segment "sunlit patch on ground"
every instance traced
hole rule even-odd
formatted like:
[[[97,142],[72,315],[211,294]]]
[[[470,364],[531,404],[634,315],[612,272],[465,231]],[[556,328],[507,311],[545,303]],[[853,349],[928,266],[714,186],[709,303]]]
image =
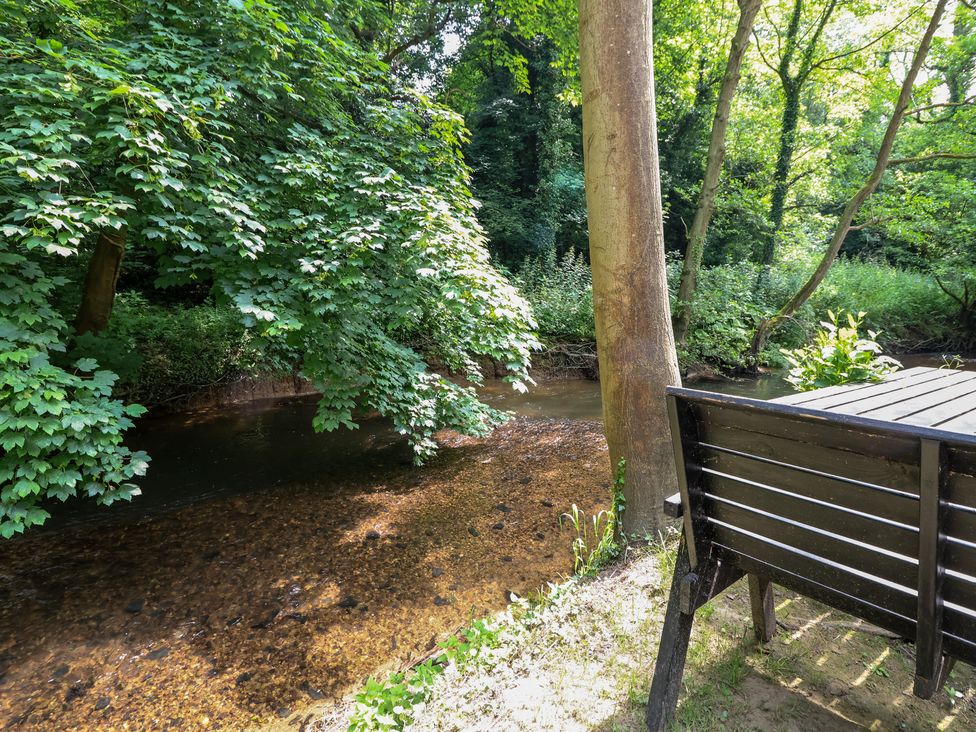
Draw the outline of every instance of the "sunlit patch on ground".
[[[910,695],[914,668],[914,647],[875,627],[777,587],[779,634],[761,651],[752,640],[748,588],[743,580],[700,610],[691,643],[677,716],[677,729],[807,732],[814,730],[970,730],[976,728],[976,674],[970,666],[958,664],[945,689],[928,702]],[[530,630],[506,656],[505,662],[464,675],[445,675],[435,686],[434,698],[416,720],[415,729],[466,732],[496,732],[502,730],[637,732],[645,729],[643,720],[667,597],[667,572],[658,569],[669,557],[657,550],[579,585],[545,624]],[[341,730],[340,716],[319,725],[318,730]]]

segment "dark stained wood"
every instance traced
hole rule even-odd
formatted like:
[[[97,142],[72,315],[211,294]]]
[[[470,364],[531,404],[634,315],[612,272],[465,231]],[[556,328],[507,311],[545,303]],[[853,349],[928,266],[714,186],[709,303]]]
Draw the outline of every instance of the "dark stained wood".
[[[857,512],[812,499],[802,493],[802,485],[791,485],[796,492],[789,492],[780,488],[752,482],[732,475],[713,474],[705,470],[706,495],[765,515],[769,514],[791,526],[809,527],[810,531],[833,538],[838,530],[845,536],[857,536],[859,542],[871,544],[872,549],[896,553],[910,559],[918,555],[918,529],[914,526],[888,521],[865,513]],[[851,493],[858,496],[857,486],[851,486]]]
[[[976,373],[912,368],[878,384],[837,387],[769,402],[678,388],[668,388],[677,468],[685,473],[679,507],[674,498],[667,502],[669,516],[684,516],[686,541],[683,575],[675,577],[659,659],[647,718],[651,730],[662,729],[676,702],[687,644],[694,609],[744,572],[750,575],[750,596],[757,639],[767,641],[775,629],[771,581],[807,595],[917,642],[915,693],[925,699],[940,689],[955,658],[976,664]],[[697,571],[688,558],[689,549],[699,558]],[[966,427],[962,433],[947,428],[953,425]]]
[[[898,634],[906,639],[915,639],[915,622],[912,614],[914,611],[910,603],[900,603],[898,607],[906,607],[909,611],[908,615],[900,613],[889,605],[873,603],[861,597],[821,583],[802,574],[802,567],[797,567],[797,571],[792,571],[772,562],[764,561],[743,553],[716,546],[715,551],[719,557],[735,563],[749,573],[761,574],[777,584],[796,592],[810,597],[840,610],[864,619],[877,626]]]
[[[843,563],[831,558],[817,554],[781,541],[772,540],[745,529],[716,524],[713,541],[729,551],[766,560],[770,563],[811,579],[820,584],[836,587],[867,602],[888,608],[904,616],[914,618],[917,611],[916,589],[850,565],[865,562],[847,561]],[[915,573],[912,565],[906,565],[901,574],[902,578],[912,579]],[[892,574],[893,565],[888,564],[886,574]]]
[[[748,577],[751,609],[755,636],[759,643],[768,643],[775,633],[776,626],[774,597],[772,583],[770,579],[749,573]]]
[[[649,731],[655,732],[667,729],[677,704],[693,624],[694,616],[683,613],[679,607],[683,581],[691,571],[687,540],[683,537],[680,545],[670,591],[646,712],[646,720]]]
[[[734,563],[723,561],[709,554],[701,556],[697,572],[691,567],[687,540],[683,533],[679,549],[661,636],[661,640],[653,677],[646,714],[648,730],[664,730],[673,716],[680,690],[682,676],[688,649],[695,611],[711,598],[719,594],[744,575]]]
[[[871,520],[900,524],[917,533],[918,500],[916,496],[909,493],[853,481],[841,476],[832,475],[758,456],[709,445],[703,449],[703,470],[707,476],[714,471],[791,493],[799,500],[822,503],[862,514]]]
[[[945,449],[941,442],[923,439],[921,443],[918,575],[918,607],[917,620],[915,694],[928,699],[937,690],[944,663],[942,648],[942,629],[943,601],[941,593],[943,574],[942,556],[945,540],[940,531],[943,508],[942,498],[946,460]]]
[[[790,450],[791,463],[829,471],[833,465],[867,466],[865,477],[847,476],[869,482],[877,469],[873,467],[874,461],[859,458],[879,458],[904,465],[909,472],[905,477],[901,489],[917,493],[918,436],[910,434],[902,435],[885,432],[882,428],[895,423],[871,421],[854,416],[820,412],[806,414],[798,407],[784,414],[764,413],[749,403],[704,404],[696,405],[702,438],[706,443],[725,444],[721,435],[731,432],[740,433],[737,443],[747,442],[755,448],[752,452],[774,458],[785,448]],[[834,422],[832,418],[868,423],[850,425]],[[878,445],[878,437],[887,436],[886,444]],[[770,402],[757,401],[758,405],[775,406]],[[824,451],[821,458],[810,447]],[[782,445],[783,440],[797,444]]]
[[[667,402],[670,429],[674,445],[673,454],[678,477],[678,484],[683,506],[683,530],[688,544],[689,562],[692,569],[697,568],[700,556],[707,551],[708,537],[707,538],[708,525],[703,519],[700,507],[701,499],[700,438],[698,432],[698,422],[689,403],[668,395]]]
[[[683,517],[683,511],[680,492],[666,498],[664,504],[664,513],[671,518],[677,519]]]

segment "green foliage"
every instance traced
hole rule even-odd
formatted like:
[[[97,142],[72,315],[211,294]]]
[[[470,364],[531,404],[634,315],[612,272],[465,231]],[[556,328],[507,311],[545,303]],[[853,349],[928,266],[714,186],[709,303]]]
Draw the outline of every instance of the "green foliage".
[[[626,460],[621,458],[616,466],[610,510],[602,510],[590,518],[592,527],[584,515],[574,503],[569,512],[560,515],[560,527],[564,518],[572,525],[576,534],[571,546],[574,560],[574,574],[581,576],[591,574],[619,557],[621,549],[618,539],[622,517],[626,504],[623,489],[625,481]]]
[[[122,445],[123,434],[145,410],[135,403],[127,406],[111,397],[116,374],[100,368],[94,359],[84,358],[61,364],[56,359],[64,354],[63,335],[68,327],[49,303],[54,291],[64,280],[46,276],[38,263],[28,256],[0,246],[0,442],[0,536],[7,538],[47,519],[49,514],[39,503],[82,495],[104,505],[138,496],[139,490],[132,481],[145,473],[149,459],[143,452],[133,452]]]
[[[797,347],[813,338],[817,324],[816,313],[828,310],[866,311],[865,324],[878,332],[883,346],[890,350],[952,349],[960,347],[959,339],[965,341],[954,301],[939,288],[934,276],[881,263],[843,259],[835,263],[825,283],[794,319],[776,333],[776,339],[762,354],[763,363],[782,364],[779,348]],[[758,320],[797,289],[809,272],[810,263],[803,258],[773,267],[764,292],[755,292],[756,266],[747,262],[704,268],[700,275],[700,286],[688,341],[678,358],[685,367],[700,364],[731,372],[741,368]],[[525,261],[514,280],[531,305],[539,323],[539,333],[548,344],[590,344],[595,341],[590,270],[582,256],[571,252],[558,259],[553,248]],[[668,262],[668,277],[673,302],[680,270],[680,261],[673,259]]]
[[[429,700],[434,681],[449,665],[453,665],[461,672],[479,660],[485,650],[497,647],[499,642],[499,624],[490,620],[476,620],[471,625],[439,644],[443,651],[434,658],[425,660],[405,673],[393,673],[383,682],[369,677],[362,691],[355,695],[356,706],[347,732],[383,732],[389,730],[402,730],[414,720],[415,708]]]
[[[552,341],[576,343],[586,343],[595,341],[592,296],[592,278],[589,265],[580,253],[571,250],[561,257],[557,256],[555,247],[549,247],[539,255],[525,260],[514,280],[516,285],[530,303],[537,319],[540,333]]]
[[[797,391],[808,391],[835,385],[882,381],[885,376],[902,367],[899,362],[881,354],[881,348],[875,340],[877,334],[869,329],[867,339],[860,337],[858,329],[863,323],[864,312],[855,317],[847,312],[846,326],[839,323],[839,319],[843,312],[828,311],[829,321],[823,321],[812,345],[782,352],[792,367],[786,379]]]
[[[734,370],[742,366],[742,355],[749,347],[752,332],[763,311],[762,302],[758,300],[754,288],[756,270],[753,265],[740,263],[726,266],[707,268],[700,273],[698,293],[696,297],[691,326],[685,348],[678,356],[683,364],[709,364],[721,369]],[[672,260],[669,264],[669,283],[672,288],[672,303],[675,299],[680,270],[680,262]]]
[[[237,311],[227,306],[201,305],[176,309],[163,305],[150,303],[138,293],[127,293],[117,296],[109,327],[99,335],[86,334],[75,339],[74,355],[91,357],[120,376],[114,391],[121,397],[151,406],[191,394],[204,387],[230,381],[244,374],[253,374],[261,369],[261,356],[254,346],[250,331],[244,327]]]
[[[0,208],[4,356],[1,403],[9,446],[0,458],[3,509],[15,531],[44,517],[30,509],[54,484],[55,495],[78,490],[104,501],[133,494],[129,479],[145,465],[120,446],[120,435],[130,424],[121,404],[110,396],[114,375],[79,378],[70,363],[58,361],[71,337],[65,320],[51,305],[60,272],[74,266],[103,231],[124,236],[127,249],[151,252],[159,287],[205,285],[221,305],[235,307],[270,370],[298,369],[322,391],[315,428],[354,427],[353,410],[377,410],[412,440],[418,460],[435,451],[434,433],[445,426],[481,435],[504,417],[426,364],[436,362],[476,383],[481,379],[475,357],[488,356],[506,365],[510,382],[521,387],[535,342],[528,306],[489,263],[460,149],[465,134],[459,116],[394,82],[376,51],[353,43],[347,4],[309,7],[302,1],[75,3],[65,0],[0,1]],[[72,439],[32,434],[51,409],[37,396],[70,404]]]

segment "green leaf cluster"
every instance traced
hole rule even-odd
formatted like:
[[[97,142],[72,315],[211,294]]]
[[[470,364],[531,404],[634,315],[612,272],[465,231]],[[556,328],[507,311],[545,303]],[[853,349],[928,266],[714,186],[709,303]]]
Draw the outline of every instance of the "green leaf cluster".
[[[445,426],[480,435],[504,418],[429,364],[479,382],[478,356],[501,362],[515,386],[525,383],[535,324],[526,303],[489,262],[459,146],[466,137],[459,116],[394,82],[379,55],[355,43],[350,29],[340,24],[349,3],[285,0],[104,3],[61,0],[0,1],[0,228],[1,447],[0,468],[4,535],[44,520],[41,498],[83,494],[105,503],[135,493],[130,480],[145,468],[145,457],[130,454],[120,443],[134,410],[111,398],[114,375],[87,361],[80,366],[65,358],[72,332],[54,305],[56,290],[73,280],[61,278],[103,232],[125,234],[128,247],[150,251],[160,287],[205,285],[221,305],[235,307],[269,369],[298,370],[322,391],[316,428],[354,427],[357,410],[378,411],[413,441],[418,460],[434,452],[434,433]]]
[[[828,311],[829,321],[822,321],[812,345],[790,350],[781,351],[791,366],[786,380],[798,391],[808,391],[836,385],[882,381],[887,375],[902,367],[898,361],[882,354],[881,348],[875,340],[877,335],[874,331],[868,330],[868,338],[860,337],[859,332],[865,313],[861,312],[856,316],[847,312],[846,325],[841,324],[840,317],[844,313]]]

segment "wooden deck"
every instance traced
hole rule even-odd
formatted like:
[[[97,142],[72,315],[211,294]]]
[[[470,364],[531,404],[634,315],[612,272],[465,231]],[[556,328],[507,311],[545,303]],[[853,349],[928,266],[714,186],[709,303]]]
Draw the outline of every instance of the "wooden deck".
[[[829,387],[770,400],[774,402],[916,426],[930,427],[965,434],[976,434],[976,371],[964,371],[923,367],[917,367],[896,372],[880,383]]]

